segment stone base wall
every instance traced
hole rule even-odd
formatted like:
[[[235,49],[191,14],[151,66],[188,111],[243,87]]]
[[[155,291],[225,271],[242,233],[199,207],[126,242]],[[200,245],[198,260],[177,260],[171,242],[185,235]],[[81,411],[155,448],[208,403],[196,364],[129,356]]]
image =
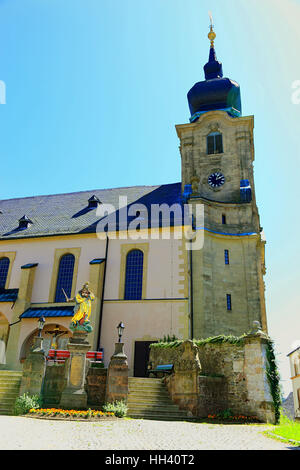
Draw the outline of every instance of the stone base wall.
[[[197,412],[198,416],[206,417],[210,414],[217,413],[229,408],[228,403],[228,399],[227,382],[225,378],[219,377],[201,376],[201,374],[198,378],[198,387],[199,392],[198,401],[198,407]]]
[[[174,363],[174,373],[165,379],[168,390],[173,401],[178,404],[181,408],[191,412],[193,416],[204,417],[230,408],[234,414],[241,414],[256,417],[263,422],[274,422],[274,408],[266,373],[266,336],[258,334],[251,334],[246,337],[242,344],[232,344],[224,342],[219,344],[213,343],[197,346],[190,341],[186,341],[176,348],[161,348],[155,347],[150,349],[150,361],[154,367],[160,364]],[[197,376],[197,387],[192,377],[196,374]]]
[[[98,406],[96,407],[102,406],[105,402],[106,391],[107,373],[107,369],[105,369],[90,367],[87,375],[86,382],[86,389],[88,397],[88,405]]]
[[[55,364],[47,364],[44,381],[43,391],[42,396],[43,394],[43,401],[44,405],[59,405],[61,397],[61,395],[66,383],[65,376],[65,363],[59,364],[60,363]]]
[[[65,373],[66,375],[65,364],[66,363],[58,364],[47,364],[44,381],[43,390],[43,403],[46,405],[52,405],[59,406],[63,389],[65,388],[66,382]],[[88,367],[85,385],[85,389],[87,393],[87,401],[89,406],[101,407],[105,402],[107,369]]]

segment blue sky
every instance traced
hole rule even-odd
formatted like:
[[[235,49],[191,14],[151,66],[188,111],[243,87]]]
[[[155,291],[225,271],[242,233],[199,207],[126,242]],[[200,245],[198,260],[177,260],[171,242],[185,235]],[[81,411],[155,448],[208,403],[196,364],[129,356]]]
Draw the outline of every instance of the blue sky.
[[[293,81],[300,80],[299,41],[300,2],[296,0],[109,0],[0,0],[0,79],[6,83],[6,105],[0,106],[0,130],[1,174],[0,199],[124,186],[170,183],[180,181],[180,159],[175,124],[188,122],[189,116],[186,94],[195,82],[203,79],[203,66],[208,59],[209,43],[207,37],[209,21],[208,12],[212,10],[217,37],[215,42],[217,57],[223,64],[224,75],[238,81],[241,87],[243,115],[255,114],[255,179],[258,206],[267,241],[266,251],[267,273],[265,278],[269,331],[276,342],[285,392],[291,390],[289,365],[286,356],[295,341],[300,340],[299,301],[299,264],[298,235],[300,228],[298,204],[299,198],[299,128],[300,106],[291,102]]]

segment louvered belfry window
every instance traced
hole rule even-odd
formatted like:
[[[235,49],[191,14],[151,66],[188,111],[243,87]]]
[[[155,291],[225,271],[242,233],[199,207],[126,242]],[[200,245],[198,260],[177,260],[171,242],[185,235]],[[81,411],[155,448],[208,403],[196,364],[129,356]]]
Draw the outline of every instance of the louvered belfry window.
[[[143,258],[144,256],[141,250],[134,249],[127,254],[126,263],[125,283],[125,287],[124,300],[140,300],[142,297],[143,273]]]
[[[0,259],[0,288],[5,288],[6,284],[9,267],[10,262],[9,258],[5,257],[4,257]]]
[[[223,153],[223,149],[222,134],[218,132],[211,132],[207,137],[207,154],[216,154]]]
[[[63,255],[60,260],[57,279],[57,282],[55,298],[55,302],[65,302],[66,300],[65,296],[62,289],[64,289],[66,294],[70,299],[71,295],[74,271],[75,259],[74,255],[70,254]]]

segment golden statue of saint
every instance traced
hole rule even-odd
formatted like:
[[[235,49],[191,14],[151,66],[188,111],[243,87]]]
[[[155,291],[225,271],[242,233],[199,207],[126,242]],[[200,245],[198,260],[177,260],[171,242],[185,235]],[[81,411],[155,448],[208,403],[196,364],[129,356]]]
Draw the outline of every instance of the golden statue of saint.
[[[95,299],[95,295],[90,291],[88,283],[86,283],[78,293],[75,298],[76,304],[74,308],[74,315],[72,318],[71,323],[72,329],[83,329],[87,331],[92,331],[92,327],[90,324],[89,320],[91,313],[91,302]]]

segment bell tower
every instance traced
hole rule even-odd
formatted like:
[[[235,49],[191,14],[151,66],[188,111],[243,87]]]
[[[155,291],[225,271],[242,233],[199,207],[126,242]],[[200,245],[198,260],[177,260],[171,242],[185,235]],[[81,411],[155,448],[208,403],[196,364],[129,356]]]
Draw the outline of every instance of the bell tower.
[[[191,303],[192,333],[196,339],[221,334],[241,335],[251,329],[254,320],[260,321],[263,330],[267,332],[263,275],[265,274],[265,244],[256,203],[253,170],[254,153],[253,136],[254,120],[253,116],[242,116],[240,88],[236,81],[223,77],[222,64],[217,60],[214,44],[216,36],[211,22],[208,37],[210,41],[209,60],[204,66],[205,80],[196,83],[187,94],[191,116],[189,123],[175,126],[180,140],[180,151],[182,163],[182,187],[183,199],[194,206],[201,203],[204,207],[204,227],[195,227],[196,230],[203,230],[204,244],[202,249],[191,251]]]

